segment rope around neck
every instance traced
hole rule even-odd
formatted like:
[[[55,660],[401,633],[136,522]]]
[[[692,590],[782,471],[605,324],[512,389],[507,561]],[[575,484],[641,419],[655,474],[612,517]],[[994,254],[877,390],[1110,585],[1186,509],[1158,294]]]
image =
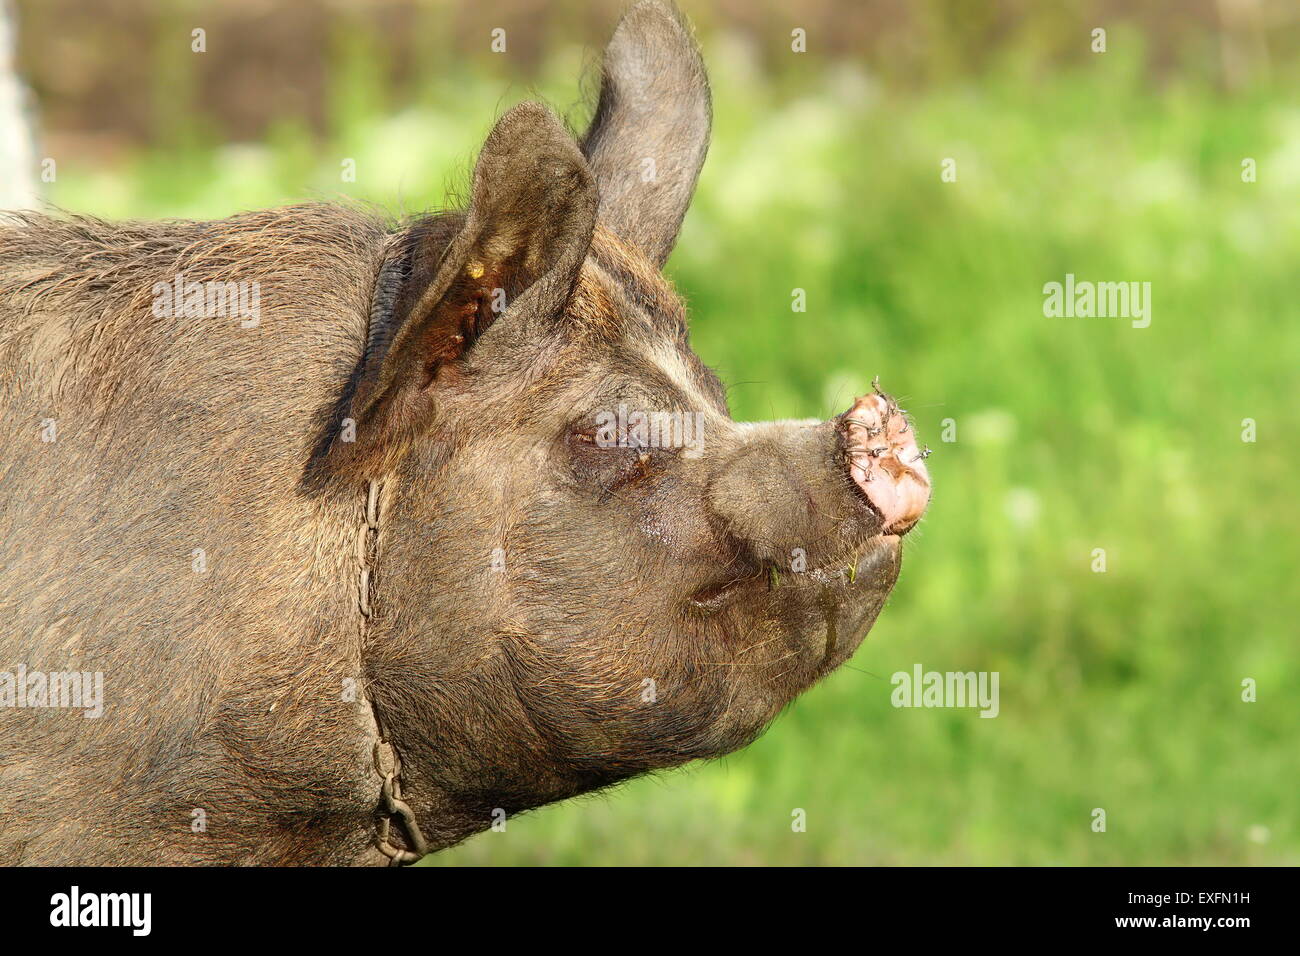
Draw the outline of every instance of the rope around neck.
[[[368,696],[379,734],[374,747],[374,767],[382,782],[379,807],[381,814],[375,846],[390,860],[390,865],[401,866],[413,864],[429,852],[428,845],[410,806],[402,800],[400,755],[394,746],[384,738],[383,725],[372,697]],[[372,586],[373,581],[372,568],[378,551],[380,482],[370,481],[367,489],[358,600],[362,621],[363,634],[373,615]],[[398,821],[411,849],[407,849],[392,840],[394,818]]]

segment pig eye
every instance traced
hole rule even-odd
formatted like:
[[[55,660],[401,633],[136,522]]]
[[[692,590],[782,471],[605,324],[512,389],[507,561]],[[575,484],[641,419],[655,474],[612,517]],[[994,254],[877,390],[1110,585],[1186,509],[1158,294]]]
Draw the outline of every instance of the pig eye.
[[[574,475],[585,483],[596,487],[603,492],[612,491],[641,479],[650,473],[654,463],[653,450],[625,440],[615,444],[599,441],[595,429],[577,427],[569,432],[567,439]]]

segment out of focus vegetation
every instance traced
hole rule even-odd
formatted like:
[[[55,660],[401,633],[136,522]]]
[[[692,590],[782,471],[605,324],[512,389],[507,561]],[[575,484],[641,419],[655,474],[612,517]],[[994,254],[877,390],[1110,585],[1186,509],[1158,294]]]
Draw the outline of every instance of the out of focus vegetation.
[[[692,307],[694,346],[729,382],[736,417],[823,416],[839,410],[877,374],[911,412],[930,446],[937,493],[927,521],[908,540],[906,569],[889,607],[851,664],[793,705],[762,740],[742,754],[524,816],[434,859],[433,863],[939,863],[1226,864],[1300,862],[1298,591],[1297,362],[1300,358],[1300,117],[1293,20],[1280,4],[1215,4],[966,4],[691,3],[715,87],[714,147],[669,271]],[[575,78],[614,21],[616,8],[494,3],[450,7],[336,4],[298,23],[322,52],[310,69],[257,85],[254,106],[207,106],[249,81],[240,71],[262,4],[197,5],[151,21],[147,68],[122,60],[148,107],[104,108],[76,129],[77,98],[38,82],[59,172],[50,197],[62,207],[114,217],[204,217],[311,196],[361,198],[409,212],[442,203],[446,186],[460,186],[491,120],[516,100],[539,94],[580,124],[584,116]],[[1001,672],[1001,714],[891,708],[889,675],[920,662],[926,669]],[[1151,282],[1152,320],[1044,318],[1042,286],[1069,273],[1082,279]],[[26,54],[58,55],[60,26],[28,0]],[[189,30],[210,15],[243,27],[208,34],[221,71],[189,52]],[[487,53],[488,29],[504,25],[519,57]],[[788,52],[790,28],[809,25],[809,54]],[[94,53],[116,70],[128,42]],[[1090,52],[1091,29],[1107,28],[1107,53]],[[791,313],[793,288],[807,289],[808,312]],[[807,811],[807,833],[791,832],[792,809]],[[1107,833],[1092,832],[1092,809],[1106,809]],[[956,159],[957,182],[941,182],[943,159]],[[1243,679],[1257,681],[1258,701],[1241,701]],[[343,160],[356,160],[357,182],[340,181]],[[955,421],[956,442],[940,442],[943,419]],[[1256,421],[1258,441],[1241,441],[1245,418]],[[1245,158],[1256,161],[1257,182],[1242,182]],[[82,3],[87,17],[124,6]],[[1106,573],[1092,571],[1096,548],[1106,549]],[[304,53],[278,34],[287,59]],[[76,65],[44,63],[44,77]]]

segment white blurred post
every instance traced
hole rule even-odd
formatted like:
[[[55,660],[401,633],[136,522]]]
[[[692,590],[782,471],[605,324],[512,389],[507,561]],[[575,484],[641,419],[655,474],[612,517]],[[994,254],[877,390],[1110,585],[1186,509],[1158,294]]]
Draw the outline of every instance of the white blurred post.
[[[17,77],[15,66],[14,16],[8,0],[0,0],[0,210],[32,207],[37,203],[36,159],[27,92]]]

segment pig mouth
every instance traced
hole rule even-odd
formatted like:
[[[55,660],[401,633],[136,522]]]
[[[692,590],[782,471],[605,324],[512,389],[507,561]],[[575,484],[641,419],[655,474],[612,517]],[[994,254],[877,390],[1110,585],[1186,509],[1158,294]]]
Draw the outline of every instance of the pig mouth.
[[[768,634],[781,634],[777,659],[748,658],[747,664],[754,666],[771,665],[787,680],[795,680],[803,688],[840,665],[851,656],[874,623],[899,576],[902,546],[898,535],[881,535],[867,539],[851,556],[797,573],[781,572],[771,566],[761,573],[751,572],[693,594],[687,603],[694,618],[718,621],[738,643],[745,643],[755,631],[756,620],[777,628]]]
[[[888,591],[896,580],[901,548],[899,535],[881,533],[841,558],[798,572],[789,571],[772,564],[747,563],[742,567],[734,567],[724,579],[693,592],[686,604],[698,614],[710,615],[749,595],[756,598],[760,595],[791,601],[796,593],[811,589],[824,596],[836,596],[836,600],[848,597],[851,592]]]
[[[857,399],[852,407],[840,416],[838,422],[848,475],[855,492],[880,519],[882,535],[904,535],[917,524],[927,507],[931,492],[930,476],[924,462],[930,451],[918,447],[910,422],[894,400],[878,390]]]

